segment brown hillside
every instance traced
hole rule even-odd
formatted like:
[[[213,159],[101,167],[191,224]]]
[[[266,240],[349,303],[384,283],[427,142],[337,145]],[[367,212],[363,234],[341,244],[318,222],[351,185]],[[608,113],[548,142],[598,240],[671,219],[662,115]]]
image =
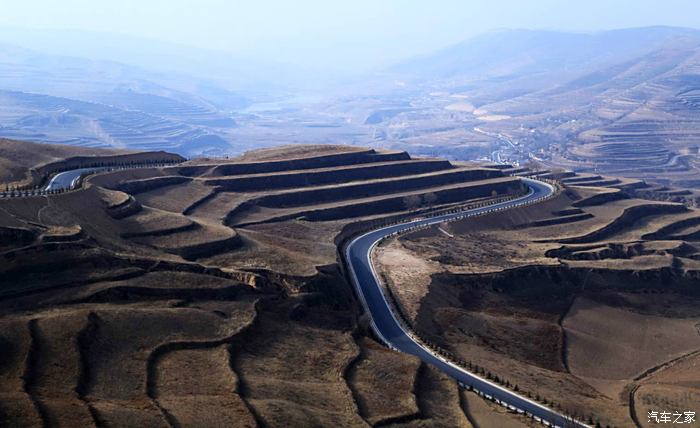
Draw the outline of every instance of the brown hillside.
[[[570,174],[564,181],[569,184],[557,198],[524,208],[442,225],[385,242],[374,255],[383,268],[392,293],[417,332],[463,360],[475,362],[533,395],[553,400],[571,413],[598,418],[604,425],[631,426],[656,404],[673,408],[700,406],[697,394],[690,394],[684,376],[695,376],[688,363],[700,352],[700,310],[700,254],[699,212],[682,204],[665,202],[665,191],[646,190],[655,200],[639,199],[639,191],[619,180]]]
[[[114,171],[90,176],[81,189],[57,195],[1,199],[0,204],[0,375],[0,425],[18,426],[191,426],[221,424],[228,426],[361,426],[396,423],[414,425],[469,426],[471,420],[491,420],[477,404],[466,406],[455,383],[412,358],[383,348],[373,341],[351,287],[339,270],[336,243],[361,222],[416,215],[436,207],[446,208],[523,191],[519,181],[494,168],[454,167],[450,162],[412,158],[405,153],[341,147],[294,147],[247,154],[242,159],[204,159],[169,167]],[[41,158],[24,168],[53,160]],[[506,413],[501,420],[519,421]]]

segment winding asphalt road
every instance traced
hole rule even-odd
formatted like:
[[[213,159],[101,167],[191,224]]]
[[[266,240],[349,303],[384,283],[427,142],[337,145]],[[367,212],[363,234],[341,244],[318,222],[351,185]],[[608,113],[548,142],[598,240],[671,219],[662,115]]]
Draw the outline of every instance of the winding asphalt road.
[[[366,311],[370,314],[374,331],[385,344],[393,349],[417,356],[423,361],[435,366],[462,384],[471,387],[487,396],[492,398],[514,410],[527,413],[541,420],[545,424],[560,427],[588,427],[588,425],[573,420],[551,409],[467,371],[453,364],[422,345],[403,327],[394,314],[383,292],[371,261],[371,251],[384,237],[419,227],[507,209],[536,202],[549,196],[554,192],[554,188],[547,183],[526,178],[521,178],[530,189],[529,193],[519,198],[458,213],[447,214],[384,227],[364,234],[352,240],[345,250],[345,255],[353,283],[359,294]]]

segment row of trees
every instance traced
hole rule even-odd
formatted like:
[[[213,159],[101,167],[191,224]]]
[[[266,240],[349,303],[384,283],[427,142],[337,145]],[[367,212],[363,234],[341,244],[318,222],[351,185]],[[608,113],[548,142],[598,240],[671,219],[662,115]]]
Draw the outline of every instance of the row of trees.
[[[43,196],[60,194],[68,192],[73,189],[68,189],[64,188],[49,190],[34,188],[29,190],[7,190],[0,193],[0,198],[28,197],[35,196]]]
[[[438,201],[439,197],[434,192],[430,192],[422,195],[409,195],[403,198],[403,204],[408,211],[414,211],[423,208],[431,207],[433,205]],[[490,196],[493,200],[477,204],[470,204],[461,206],[455,209],[435,211],[433,215],[440,215],[473,209],[490,204],[496,203],[511,199],[519,195],[519,194],[511,189],[509,189],[508,193],[500,197],[498,191],[494,190],[492,191]]]
[[[134,160],[122,161],[111,161],[107,160],[87,162],[81,161],[80,160],[79,165],[72,165],[58,166],[45,173],[44,178],[48,174],[53,174],[76,169],[91,168],[104,168],[111,167],[123,169],[137,167],[147,167],[171,165],[181,163],[181,160],[171,159],[147,159],[143,160],[133,159]]]

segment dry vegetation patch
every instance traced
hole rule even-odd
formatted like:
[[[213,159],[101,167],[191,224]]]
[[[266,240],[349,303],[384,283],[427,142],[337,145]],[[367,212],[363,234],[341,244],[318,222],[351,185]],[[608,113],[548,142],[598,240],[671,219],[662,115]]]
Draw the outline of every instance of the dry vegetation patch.
[[[697,352],[676,360],[654,372],[643,379],[639,388],[632,391],[632,400],[635,404],[635,410],[640,421],[645,426],[647,421],[645,417],[648,411],[662,411],[669,410],[675,412],[692,411],[700,406],[700,356]]]
[[[627,310],[612,307],[579,297],[562,323],[567,332],[567,351],[569,366],[573,374],[584,377],[607,379],[622,379],[631,378],[647,369],[696,349],[700,349],[700,337],[696,325],[700,322],[700,318],[678,319],[638,314]]]
[[[238,378],[229,365],[229,354],[227,345],[222,345],[213,348],[176,350],[168,353],[159,362],[155,381],[156,398],[165,411],[181,426],[257,427],[256,421],[241,398],[237,395],[238,387]]]
[[[255,327],[245,339],[232,348],[234,367],[245,387],[245,399],[264,423],[270,426],[366,426],[364,420],[360,417],[351,391],[344,377],[346,366],[355,359],[359,351],[350,334],[331,327],[323,327],[315,322],[293,322],[283,310],[284,305],[269,312],[264,311]],[[314,318],[321,314],[313,314]]]
[[[469,415],[469,419],[473,422],[472,426],[479,427],[525,428],[533,426],[531,422],[520,418],[507,411],[501,407],[484,399],[473,393],[465,391],[460,391],[464,411]]]
[[[424,426],[447,427],[460,427],[467,428],[471,426],[460,403],[460,389],[455,380],[449,377],[434,367],[423,364],[419,370],[416,387],[418,404],[421,418],[412,422],[407,425],[417,427]]]
[[[391,351],[373,341],[364,338],[359,340],[361,355],[351,366],[348,376],[348,381],[356,396],[360,413],[372,426],[382,421],[407,419],[416,416],[419,411],[414,393],[414,389],[420,361],[403,354]]]
[[[6,421],[14,421],[14,423],[29,426],[37,426],[41,425],[42,418],[35,406],[34,402],[25,389],[24,373],[28,370],[26,366],[32,341],[28,325],[29,319],[25,318],[12,319],[0,318],[0,397],[0,417]]]
[[[416,319],[420,306],[421,301],[428,292],[432,274],[440,271],[439,265],[424,258],[418,257],[394,239],[376,248],[373,258],[385,273],[392,286],[392,292],[396,294],[405,314],[412,320]]]
[[[175,213],[181,213],[190,206],[208,195],[212,192],[212,188],[197,180],[189,182],[177,184],[161,187],[141,193],[136,196],[137,200],[144,205]]]

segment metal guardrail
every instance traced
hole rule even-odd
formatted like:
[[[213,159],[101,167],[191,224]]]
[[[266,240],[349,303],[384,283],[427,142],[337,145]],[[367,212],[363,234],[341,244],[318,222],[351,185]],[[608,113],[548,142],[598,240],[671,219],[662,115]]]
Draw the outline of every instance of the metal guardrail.
[[[81,175],[74,180],[75,184],[67,188],[47,190],[48,183],[42,187],[36,186],[30,189],[11,189],[0,191],[0,199],[20,198],[27,197],[48,196],[61,194],[78,189],[81,187],[85,178],[91,175],[108,172],[133,169],[159,168],[177,165],[174,161],[173,163],[139,164],[131,166],[115,166],[95,167],[94,170]],[[56,173],[56,175],[72,171],[74,170],[67,170]],[[90,169],[93,167],[77,168],[78,169]]]

